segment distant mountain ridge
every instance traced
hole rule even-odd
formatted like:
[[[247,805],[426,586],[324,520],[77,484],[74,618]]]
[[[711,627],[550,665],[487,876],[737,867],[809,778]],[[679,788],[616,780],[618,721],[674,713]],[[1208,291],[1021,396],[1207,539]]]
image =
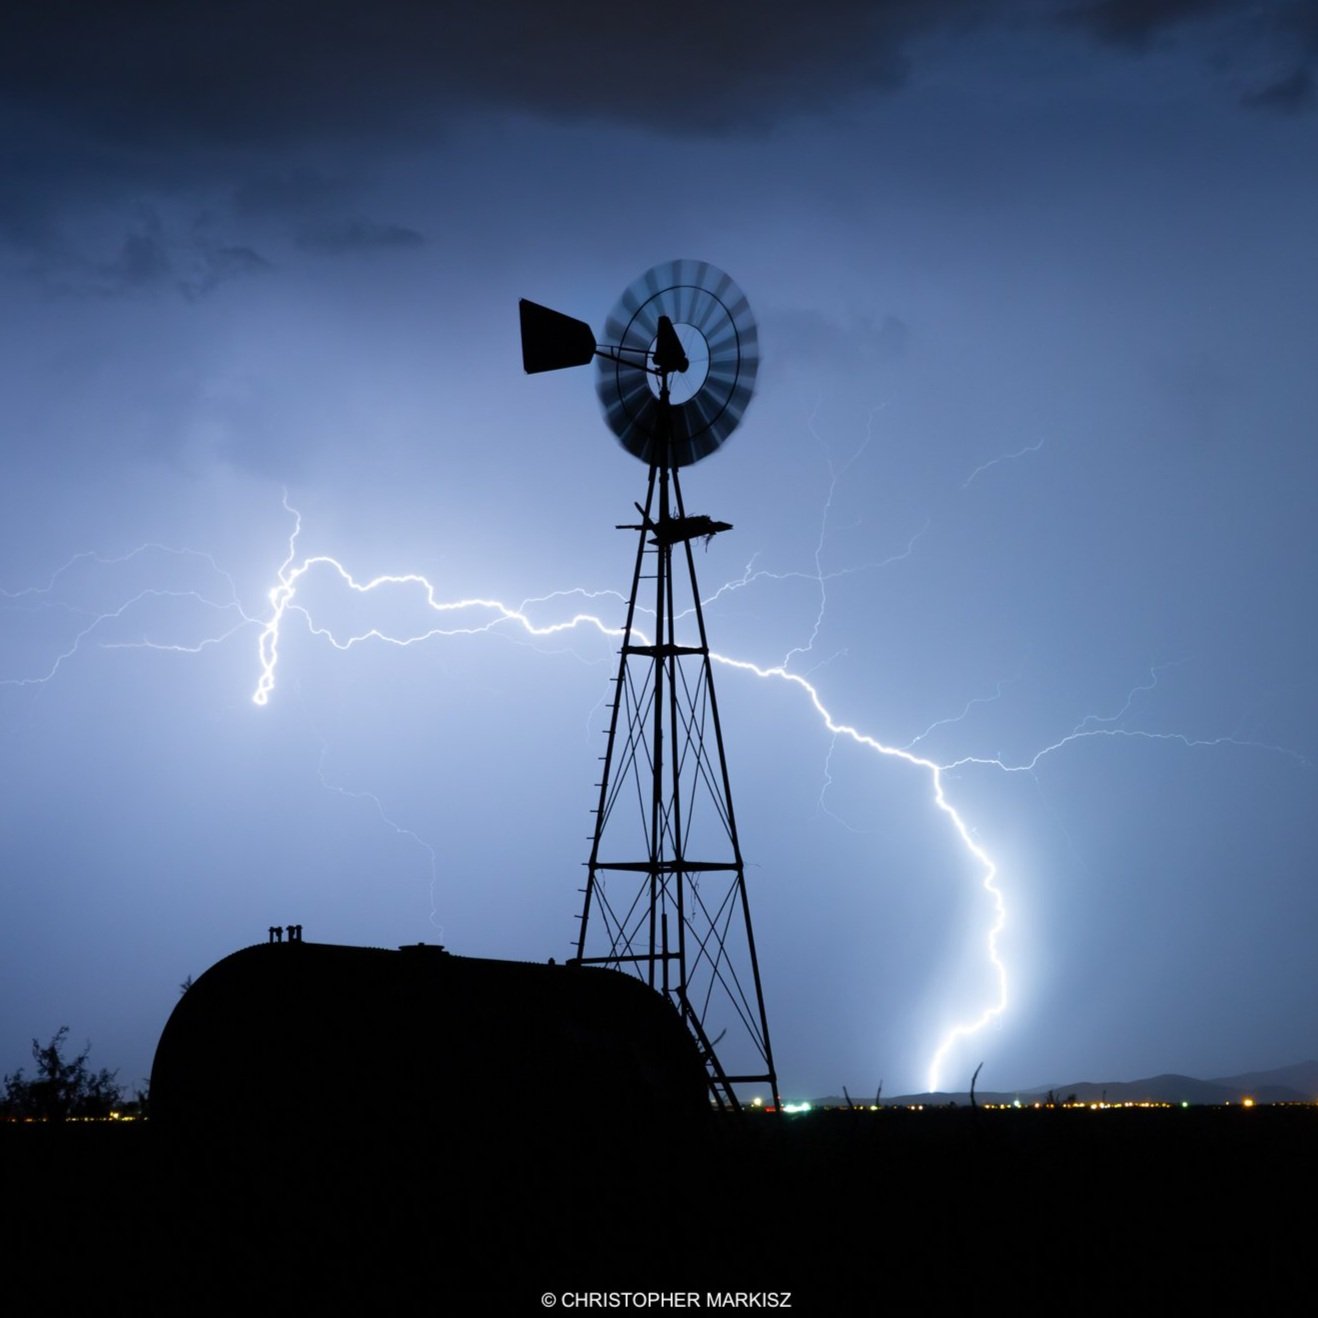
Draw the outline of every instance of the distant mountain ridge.
[[[1012,1091],[976,1090],[976,1101],[982,1104],[1029,1103],[1046,1099],[1050,1093],[1057,1099],[1117,1103],[1145,1101],[1202,1105],[1222,1105],[1250,1098],[1259,1103],[1318,1102],[1318,1060],[1310,1060],[1278,1068],[1204,1080],[1179,1074],[1163,1074],[1131,1081],[1080,1081]],[[885,1097],[885,1105],[926,1104],[930,1105],[969,1104],[969,1092],[929,1092]],[[815,1106],[846,1106],[844,1098],[834,1096],[815,1100]],[[868,1099],[854,1100],[868,1106]]]

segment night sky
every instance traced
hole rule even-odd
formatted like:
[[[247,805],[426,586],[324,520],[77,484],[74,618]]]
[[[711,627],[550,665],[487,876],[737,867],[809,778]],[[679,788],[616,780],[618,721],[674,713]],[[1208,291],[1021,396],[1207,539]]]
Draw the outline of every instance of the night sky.
[[[942,1054],[942,1087],[1003,1089],[1174,1071],[1219,1076],[1314,1055],[1318,713],[1314,695],[1314,420],[1318,413],[1318,10],[1303,0],[988,0],[664,7],[516,3],[450,7],[322,2],[273,5],[42,4],[5,18],[0,39],[3,479],[0,495],[0,1071],[63,1025],[129,1084],[144,1076],[180,982],[280,923],[301,922],[308,940],[378,945],[439,941],[461,954],[542,960],[572,951],[616,642],[591,621],[534,636],[581,613],[619,627],[635,543],[622,531],[646,478],[600,418],[591,371],[522,374],[516,300],[525,296],[601,326],[620,292],[649,266],[681,256],[713,261],[749,295],[764,349],[755,399],[729,443],[683,476],[687,508],[735,524],[697,556],[713,648],[744,666],[715,670],[775,1049],[785,1097],[921,1090],[948,1031],[993,1017]],[[1001,892],[1006,1003],[985,941],[996,914],[984,867],[934,799],[938,783]],[[280,574],[286,584],[272,689],[256,704]],[[361,584],[386,573],[428,579],[357,592],[322,555]]]

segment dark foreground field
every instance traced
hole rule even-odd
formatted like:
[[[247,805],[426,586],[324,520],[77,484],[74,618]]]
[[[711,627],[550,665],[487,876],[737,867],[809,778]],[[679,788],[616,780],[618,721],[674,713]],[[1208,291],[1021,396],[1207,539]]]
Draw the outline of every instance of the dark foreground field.
[[[546,1291],[565,1309],[588,1292],[783,1293],[801,1313],[905,1311],[1180,1313],[1208,1298],[1306,1311],[1312,1301],[1313,1201],[1318,1159],[1318,1108],[1232,1110],[817,1112],[804,1117],[727,1119],[681,1139],[624,1129],[625,1152],[587,1130],[565,1140],[518,1117],[398,1138],[350,1129],[263,1139],[217,1130],[187,1141],[148,1125],[0,1126],[5,1239],[11,1277],[46,1278],[62,1312],[78,1290],[101,1298],[101,1312],[204,1312],[256,1295],[334,1310],[541,1311]]]

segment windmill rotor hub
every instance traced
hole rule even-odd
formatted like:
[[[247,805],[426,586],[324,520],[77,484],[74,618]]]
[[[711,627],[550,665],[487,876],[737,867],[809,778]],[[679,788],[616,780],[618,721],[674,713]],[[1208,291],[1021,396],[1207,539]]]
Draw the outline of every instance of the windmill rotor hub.
[[[649,389],[657,399],[663,387],[663,371],[671,372],[667,380],[670,404],[681,405],[698,395],[704,386],[709,372],[709,346],[698,328],[683,321],[675,325],[668,321],[668,330],[672,337],[671,349],[677,350],[672,357],[663,355],[664,328],[662,324],[648,351],[659,373],[651,373],[648,378]]]

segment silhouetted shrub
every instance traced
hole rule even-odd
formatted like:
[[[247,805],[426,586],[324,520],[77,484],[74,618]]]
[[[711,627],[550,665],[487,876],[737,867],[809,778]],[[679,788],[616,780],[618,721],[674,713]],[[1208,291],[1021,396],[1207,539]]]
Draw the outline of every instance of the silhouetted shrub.
[[[120,1099],[121,1091],[116,1081],[116,1073],[105,1069],[93,1073],[87,1066],[90,1044],[73,1060],[65,1060],[63,1054],[68,1028],[64,1025],[44,1047],[35,1038],[31,1046],[37,1074],[30,1080],[21,1069],[4,1077],[4,1093],[0,1109],[7,1118],[59,1121],[71,1118],[106,1117]]]

